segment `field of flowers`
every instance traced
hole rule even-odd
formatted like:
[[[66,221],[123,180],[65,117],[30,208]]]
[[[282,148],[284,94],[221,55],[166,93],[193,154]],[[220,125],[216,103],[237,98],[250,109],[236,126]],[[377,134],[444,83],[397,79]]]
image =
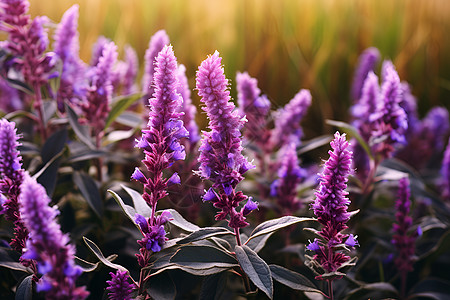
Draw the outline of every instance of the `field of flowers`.
[[[450,299],[450,119],[444,98],[449,94],[444,59],[440,69],[425,65],[423,74],[408,74],[409,67],[422,61],[407,51],[390,61],[389,52],[399,52],[391,43],[396,33],[387,33],[385,46],[362,48],[346,78],[324,72],[339,66],[344,35],[330,37],[329,52],[317,51],[311,66],[308,51],[286,41],[288,67],[279,66],[270,43],[258,51],[250,41],[247,46],[255,52],[235,60],[226,44],[215,46],[202,41],[181,47],[165,29],[155,30],[141,51],[139,34],[129,34],[131,47],[120,28],[108,38],[86,28],[84,3],[73,5],[54,21],[45,16],[36,16],[37,1],[0,0],[0,29],[4,37],[0,44],[0,299],[426,299]],[[433,32],[433,36],[413,33],[410,47],[425,47],[428,59],[438,59],[444,46],[432,52],[425,42],[440,41],[442,32]],[[187,8],[184,2],[168,1],[167,8],[178,4],[181,11]],[[242,12],[251,11],[253,1],[243,3]],[[85,33],[96,42],[88,47]],[[234,39],[223,29],[223,40]],[[308,76],[291,76],[304,69]],[[419,101],[416,94],[425,95],[425,103]],[[238,9],[235,1],[227,9]],[[264,20],[254,23],[264,28]],[[264,1],[261,10],[271,6]]]

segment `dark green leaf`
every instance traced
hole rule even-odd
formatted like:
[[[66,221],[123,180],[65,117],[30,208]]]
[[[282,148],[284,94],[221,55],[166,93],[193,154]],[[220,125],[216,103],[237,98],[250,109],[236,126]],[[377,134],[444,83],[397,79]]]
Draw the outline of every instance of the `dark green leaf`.
[[[4,118],[10,121],[15,120],[13,119],[25,117],[31,120],[37,120],[37,117],[31,113],[27,111],[19,110],[8,113],[4,117]]]
[[[107,154],[107,152],[100,150],[93,150],[89,148],[85,151],[83,151],[79,153],[77,153],[73,155],[68,159],[67,163],[72,163],[76,162],[89,160],[98,158],[103,157]]]
[[[373,156],[371,150],[369,146],[361,136],[356,128],[349,124],[344,122],[332,120],[326,120],[326,124],[334,126],[337,127],[341,130],[348,134],[349,137],[351,137],[355,138],[365,151],[368,156],[373,160]]]
[[[298,154],[299,155],[315,149],[325,145],[328,145],[333,138],[331,135],[323,135],[312,139],[311,140],[302,142],[297,152]]]
[[[269,267],[265,261],[257,255],[257,253],[251,250],[248,246],[244,245],[242,246],[236,246],[235,250],[236,256],[242,269],[248,276],[251,281],[271,299],[273,298],[273,284],[271,272]]]
[[[57,106],[56,101],[44,101],[43,104],[44,121],[45,125],[55,113],[57,109]]]
[[[147,287],[147,292],[153,299],[170,300],[175,298],[176,294],[176,287],[172,280],[170,276],[166,273],[161,273],[156,276],[153,276],[148,279],[145,286]]]
[[[31,273],[31,270],[27,268],[20,263],[19,262],[7,261],[0,261],[0,267],[4,267],[10,269],[18,271],[22,271],[24,272]]]
[[[189,232],[193,232],[198,230],[201,228],[196,225],[185,220],[176,210],[172,209],[167,209],[166,211],[170,212],[172,216],[172,219],[168,222],[171,224],[185,231]]]
[[[109,133],[106,137],[106,143],[104,144],[112,144],[120,141],[125,140],[131,137],[132,137],[136,130],[133,128],[134,129],[126,130],[115,130]]]
[[[151,217],[151,209],[144,199],[140,193],[124,185],[120,186],[129,194],[132,199],[136,213],[137,213],[147,218]]]
[[[257,253],[264,247],[267,241],[274,232],[272,232],[267,234],[258,236],[248,240],[245,244],[246,245],[250,248]]]
[[[102,199],[100,195],[99,190],[96,183],[91,177],[84,173],[77,171],[73,172],[73,179],[75,184],[77,185],[86,201],[100,219],[103,214],[103,208]]]
[[[264,235],[275,231],[280,229],[300,222],[308,221],[312,221],[315,219],[309,218],[301,218],[293,216],[286,216],[279,218],[270,220],[262,223],[254,229],[250,236],[245,244],[246,244],[252,239],[258,236]]]
[[[74,258],[75,262],[83,271],[84,272],[91,272],[95,270],[98,266],[99,263],[92,263],[75,256]]]
[[[123,125],[128,126],[132,128],[140,128],[143,121],[143,120],[142,116],[136,113],[125,111],[118,117],[117,116],[116,122],[117,122]]]
[[[86,129],[79,123],[77,114],[75,112],[72,108],[71,106],[66,103],[65,106],[70,125],[81,142],[82,142],[90,148],[95,150],[95,147],[92,141],[90,136],[88,134]]]
[[[188,246],[181,247],[169,261],[178,265],[187,267],[195,269],[206,269],[214,267],[226,268],[229,267],[229,268],[234,267],[238,265],[236,259],[232,256],[224,251],[214,247],[208,246],[204,246],[186,245]]]
[[[119,205],[127,217],[139,228],[139,227],[135,222],[135,216],[136,212],[134,208],[128,205],[126,205],[118,194],[111,190],[108,190],[108,191],[113,197]]]
[[[205,227],[207,228],[202,228],[197,231],[194,232],[183,238],[176,243],[181,244],[186,244],[194,242],[200,240],[209,238],[217,235],[234,234],[234,233],[227,229],[222,227]]]
[[[311,292],[320,293],[324,295],[322,291],[318,290],[316,286],[307,278],[301,274],[298,273],[277,265],[269,265],[273,279],[295,290],[298,290],[306,292]]]
[[[25,93],[30,95],[34,95],[34,90],[27,84],[26,83],[19,80],[8,78],[6,78],[6,80],[10,86]]]
[[[225,272],[215,274],[211,275],[205,277],[203,281],[201,290],[199,300],[216,300],[220,299],[222,295],[226,288],[226,281],[227,277]]]
[[[359,288],[353,290],[348,293],[344,299],[349,300],[355,299],[353,300],[364,299],[384,299],[387,297],[394,297],[398,296],[397,290],[391,284],[384,282],[378,282],[376,283],[366,284]]]
[[[201,269],[197,268],[193,268],[180,265],[173,263],[171,263],[165,267],[160,269],[154,273],[153,273],[149,276],[155,276],[162,273],[163,272],[169,270],[177,269],[182,270],[190,274],[198,276],[206,276],[223,272],[230,270],[230,267],[217,267],[203,268]],[[236,266],[238,266],[237,263]]]
[[[118,116],[120,115],[131,105],[141,98],[141,94],[134,94],[128,96],[117,98],[119,99],[114,99],[112,107],[110,112],[107,118],[105,126],[105,131],[111,125],[113,121],[115,121]]]
[[[128,270],[122,266],[117,264],[115,264],[110,261],[106,258],[105,258],[103,254],[96,244],[92,241],[85,237],[83,237],[84,242],[85,242],[88,247],[101,262],[110,267],[114,269],[118,269],[119,270],[128,272]]]
[[[15,297],[16,300],[30,300],[32,299],[33,289],[32,291],[33,280],[32,282],[33,275],[30,275],[24,278],[24,279],[17,288],[16,294]]]
[[[413,294],[408,296],[408,299],[414,299],[418,298],[421,299],[425,298],[437,300],[448,300],[449,295],[448,292],[443,293],[433,292],[421,292],[423,293],[419,293]]]

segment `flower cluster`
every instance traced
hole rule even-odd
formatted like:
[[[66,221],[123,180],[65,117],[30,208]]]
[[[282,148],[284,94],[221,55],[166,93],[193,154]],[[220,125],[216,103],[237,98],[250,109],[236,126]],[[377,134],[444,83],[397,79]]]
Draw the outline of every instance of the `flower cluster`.
[[[137,242],[142,246],[141,247],[145,248],[154,252],[159,252],[167,239],[165,235],[164,225],[170,220],[171,216],[170,212],[164,210],[160,215],[156,217],[153,223],[149,222],[150,220],[138,214],[135,215],[135,221],[139,226],[144,238]],[[144,262],[139,261],[140,265]]]
[[[258,87],[257,79],[250,77],[248,73],[244,72],[245,73],[237,73],[236,78],[237,99],[239,112],[243,116],[245,115],[248,122],[246,125],[244,132],[244,136],[250,141],[254,142],[261,147],[265,147],[270,136],[270,131],[266,130],[267,120],[270,110],[270,102],[265,95],[260,95],[261,91]]]
[[[59,212],[56,208],[49,206],[50,200],[45,191],[44,187],[37,183],[36,180],[26,175],[21,187],[20,200],[20,210],[24,223],[29,231],[29,239],[27,240],[26,251],[22,256],[25,259],[34,259],[37,263],[38,273],[43,274],[37,285],[37,290],[46,292],[47,299],[85,299],[89,294],[84,287],[76,287],[76,280],[82,272],[81,268],[77,267],[74,262],[74,257],[75,249],[69,242],[69,237],[61,232],[60,225],[56,222],[56,218]]]
[[[241,136],[240,129],[246,121],[239,114],[231,100],[230,94],[227,88],[228,82],[224,74],[219,54],[217,51],[202,62],[197,72],[196,82],[201,101],[206,104],[203,108],[209,119],[209,132],[203,132],[203,138],[201,142],[199,159],[200,165],[199,172],[200,176],[213,182],[213,186],[204,196],[204,201],[212,201],[215,207],[222,210],[216,216],[216,220],[222,220],[229,216],[229,226],[233,228],[239,228],[249,225],[245,222],[244,209],[237,213],[236,208],[240,202],[249,198],[241,192],[235,192],[236,185],[243,179],[243,174],[253,167],[242,154]],[[246,209],[254,207],[250,198]]]
[[[128,282],[129,276],[126,271],[117,270],[115,273],[110,272],[111,280],[107,281],[108,287],[106,288],[108,291],[108,295],[110,300],[131,300],[133,291],[136,288],[134,284]]]
[[[301,207],[301,203],[297,196],[297,185],[306,177],[306,171],[300,168],[295,145],[294,143],[290,143],[282,148],[280,151],[280,158],[281,162],[278,171],[278,178],[271,184],[271,196],[276,197],[278,203],[280,207],[285,213],[287,215],[291,215],[298,211]]]
[[[145,59],[144,74],[142,80],[142,87],[143,99],[147,100],[148,99],[153,96],[155,89],[153,82],[153,78],[155,71],[155,60],[158,54],[163,48],[164,46],[169,45],[170,41],[168,36],[165,30],[159,30],[152,36],[149,43],[148,48],[145,53]],[[147,105],[149,103],[143,103]]]
[[[315,194],[316,199],[312,206],[315,215],[323,227],[318,233],[319,238],[310,243],[307,248],[315,253],[313,258],[327,272],[336,272],[344,263],[349,261],[350,257],[336,250],[343,245],[346,238],[345,245],[351,247],[359,245],[354,236],[342,233],[344,229],[348,228],[346,224],[352,214],[347,211],[350,202],[347,196],[349,192],[346,192],[348,176],[351,172],[352,152],[348,150],[349,144],[346,140],[345,134],[340,135],[337,131],[331,144],[333,151],[329,151],[330,158],[325,163],[323,172],[320,175],[320,182],[319,187]]]
[[[308,109],[312,101],[311,93],[307,90],[301,89],[285,107],[279,110],[275,116],[275,121],[274,119],[275,126],[271,134],[271,141],[273,148],[277,148],[292,142],[296,144],[297,146],[300,145],[303,134],[300,124],[301,121],[306,114]]]
[[[15,236],[11,243],[12,248],[21,253],[26,241],[28,235],[28,231],[23,224],[19,209],[19,202],[18,198],[20,193],[20,187],[24,178],[25,172],[22,168],[20,152],[17,149],[20,144],[18,141],[19,137],[16,132],[15,126],[15,122],[10,122],[5,119],[0,119],[0,126],[0,193],[4,199],[2,204],[5,216],[6,219],[14,223],[14,234]]]
[[[363,91],[366,79],[369,73],[369,72],[373,71],[380,58],[380,54],[377,48],[372,47],[367,49],[360,55],[358,63],[354,76],[351,92],[352,99],[359,100],[364,92]]]
[[[440,172],[441,172],[442,181],[441,186],[442,184],[442,192],[444,199],[449,200],[450,200],[450,139],[449,139],[445,150],[441,168]]]
[[[74,5],[66,11],[63,16],[60,23],[57,28],[54,37],[54,51],[62,62],[62,70],[60,80],[60,85],[57,94],[57,103],[59,111],[64,112],[64,100],[74,103],[80,102],[85,96],[87,85],[84,79],[85,66],[79,57],[78,24],[78,15],[79,5]]]

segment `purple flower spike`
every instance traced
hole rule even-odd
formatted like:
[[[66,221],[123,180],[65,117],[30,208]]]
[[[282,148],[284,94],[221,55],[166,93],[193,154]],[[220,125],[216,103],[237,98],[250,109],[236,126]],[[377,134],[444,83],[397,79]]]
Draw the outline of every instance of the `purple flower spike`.
[[[111,280],[107,281],[108,287],[106,288],[108,291],[108,295],[110,300],[131,300],[133,291],[137,287],[133,284],[128,282],[129,276],[126,271],[117,270],[115,273],[110,272]]]
[[[30,21],[29,15],[27,15],[29,7],[29,2],[26,0],[12,0],[8,1],[3,1],[1,8],[0,16],[0,20],[9,25],[16,27],[24,27],[28,25]],[[7,31],[12,28],[7,26],[1,25],[0,30]]]
[[[404,110],[400,105],[402,98],[402,88],[399,77],[394,67],[391,62],[385,62],[383,65],[382,75],[383,79],[381,90],[381,99],[375,113],[371,114],[371,121],[375,122],[372,138],[373,150],[378,155],[380,160],[391,157],[397,145],[405,142],[405,135],[408,125],[407,120],[407,116]]]
[[[126,64],[123,86],[123,94],[126,95],[134,94],[138,91],[136,83],[135,83],[139,68],[139,64],[137,55],[135,50],[131,46],[127,45],[125,47],[125,66]]]
[[[278,179],[273,182],[271,186],[271,195],[276,197],[278,205],[285,215],[291,215],[298,211],[301,207],[301,203],[297,196],[297,186],[302,182],[306,175],[306,173],[299,165],[299,161],[297,156],[295,143],[291,143],[281,148],[279,156],[279,163],[280,167],[278,171]]]
[[[303,134],[300,123],[303,118],[306,114],[308,109],[311,104],[312,98],[309,90],[302,89],[292,100],[276,113],[275,120],[274,119],[275,126],[271,135],[271,141],[274,148],[293,142],[296,145],[300,145]]]
[[[242,212],[237,213],[236,208],[240,202],[248,198],[241,192],[235,192],[235,187],[243,178],[243,174],[248,170],[253,167],[242,154],[241,137],[240,129],[246,121],[239,114],[231,100],[230,94],[227,88],[228,81],[225,77],[224,70],[221,64],[221,58],[217,51],[202,62],[197,72],[196,82],[201,101],[206,104],[202,109],[206,112],[209,119],[209,132],[205,132],[199,149],[200,153],[199,160],[200,164],[199,171],[200,176],[213,182],[213,187],[217,192],[218,198],[212,200],[215,207],[222,210],[216,216],[216,220],[221,220],[229,216],[229,226],[233,228],[240,228],[248,225]]]
[[[155,60],[158,54],[163,48],[164,46],[169,45],[170,41],[168,36],[165,30],[159,30],[152,36],[149,43],[148,48],[145,53],[145,61],[144,74],[142,80],[142,92],[144,96],[145,101],[149,98],[154,94],[153,78],[155,71]],[[146,105],[149,103],[145,103]]]
[[[443,196],[447,201],[450,200],[450,138],[447,144],[447,146],[444,152],[444,155],[441,168],[442,186],[442,194]]]
[[[64,112],[64,100],[66,99],[70,101],[79,104],[85,96],[87,85],[84,79],[85,68],[84,64],[79,57],[78,24],[79,6],[75,4],[65,12],[57,29],[54,36],[54,51],[61,60],[63,65],[61,76],[60,86],[57,95],[58,109],[62,112]]]
[[[56,218],[59,212],[56,208],[49,206],[50,200],[47,195],[44,188],[32,178],[26,175],[21,187],[20,201],[21,205],[20,210],[23,220],[30,233],[30,238],[27,242],[27,248],[26,257],[30,251],[35,258],[39,267],[39,272],[43,273],[39,287],[46,291],[46,295],[48,299],[85,299],[89,294],[84,287],[76,287],[75,283],[77,278],[82,272],[74,263],[74,258],[75,250],[73,245],[69,244],[69,237],[61,232],[60,225],[56,222]]]
[[[16,132],[15,126],[15,122],[10,122],[5,119],[0,119],[0,191],[3,201],[3,210],[6,219],[14,223],[14,237],[11,243],[11,247],[20,253],[25,246],[28,235],[28,231],[22,221],[19,209],[19,201],[20,187],[23,181],[26,172],[22,169],[21,158],[20,154],[17,148],[21,145],[18,141],[19,137]]]
[[[178,87],[178,93],[183,97],[183,103],[179,110],[181,112],[185,112],[182,119],[184,123],[189,134],[189,142],[193,147],[200,139],[199,130],[195,120],[195,118],[197,111],[196,106],[192,104],[191,96],[191,92],[189,88],[188,81],[186,74],[186,69],[184,65],[178,65],[177,76],[180,83]]]
[[[350,260],[349,256],[345,255],[342,251],[335,248],[342,244],[345,237],[350,244],[357,244],[353,236],[348,237],[341,231],[347,228],[346,224],[352,214],[346,211],[350,202],[347,196],[349,192],[346,192],[348,177],[351,172],[352,154],[350,150],[348,150],[349,144],[346,140],[345,134],[340,135],[337,131],[331,144],[333,151],[329,151],[330,158],[325,162],[324,169],[320,177],[319,187],[315,194],[316,199],[312,206],[314,213],[317,217],[319,222],[323,225],[322,230],[318,232],[321,242],[315,241],[315,245],[311,244],[308,248],[316,253],[312,259],[316,260],[326,272],[335,272],[344,263]]]
[[[84,103],[82,107],[85,117],[94,130],[94,135],[102,135],[104,130],[106,119],[110,110],[110,104],[112,97],[113,88],[112,83],[113,67],[117,60],[117,47],[113,41],[104,45],[102,55],[99,59],[98,63],[93,70],[91,77],[91,81],[87,96],[87,102]]]
[[[240,115],[244,116],[245,115],[248,121],[245,128],[244,133],[245,137],[250,141],[255,142],[261,147],[265,147],[268,139],[270,135],[268,130],[266,128],[267,118],[270,111],[270,102],[265,95],[260,95],[260,90],[257,85],[258,84],[256,79],[249,76],[247,72],[242,73],[237,73],[236,78],[237,91],[238,93],[237,98]]]
[[[103,36],[99,36],[92,49],[92,53],[90,62],[90,66],[95,67],[99,62],[100,57],[103,55],[103,51],[105,46],[109,43],[111,42],[111,40]]]
[[[373,71],[380,58],[380,54],[377,48],[372,47],[367,49],[363,52],[359,58],[358,65],[356,69],[354,77],[351,91],[352,99],[359,100],[362,94],[363,85],[369,72]]]

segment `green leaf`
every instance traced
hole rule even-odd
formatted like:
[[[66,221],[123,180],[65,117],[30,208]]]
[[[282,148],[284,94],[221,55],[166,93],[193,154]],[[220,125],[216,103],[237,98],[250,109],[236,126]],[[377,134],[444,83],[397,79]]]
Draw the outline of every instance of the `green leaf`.
[[[133,112],[125,111],[118,117],[117,116],[116,122],[126,126],[128,126],[132,128],[140,128],[143,121],[143,119],[141,115]]]
[[[214,247],[208,246],[203,246],[187,245],[179,249],[169,261],[178,265],[183,266],[194,269],[206,269],[214,267],[225,268],[230,268],[238,266],[238,263],[234,257],[224,251]]]
[[[109,133],[105,138],[105,145],[112,144],[120,141],[125,140],[131,137],[132,137],[136,130],[135,128],[128,130],[115,130]]]
[[[103,206],[102,199],[100,195],[99,190],[96,183],[91,177],[84,173],[77,171],[73,172],[73,179],[75,184],[77,185],[86,201],[98,217],[101,218],[103,214]]]
[[[203,281],[201,290],[199,300],[219,300],[226,288],[226,273],[224,272],[211,275],[205,277]]]
[[[110,261],[106,258],[105,258],[103,254],[96,244],[92,241],[85,237],[83,237],[84,242],[85,242],[88,247],[99,260],[104,264],[114,269],[118,269],[119,270],[128,272],[128,270],[122,266],[121,265],[115,264]]]
[[[319,293],[325,295],[322,291],[318,290],[316,286],[307,278],[301,274],[298,273],[277,265],[269,265],[273,279],[295,290],[306,292],[310,292]]]
[[[245,244],[246,245],[250,248],[257,253],[264,247],[267,241],[274,232],[272,232],[267,234],[258,236],[248,240],[247,241]]]
[[[398,291],[390,283],[384,282],[378,282],[376,283],[366,284],[356,289],[352,290],[346,295],[345,299],[348,300],[369,299],[382,299],[394,297],[396,298],[398,295]]]
[[[172,218],[173,219],[169,220],[169,223],[185,231],[190,232],[199,231],[200,227],[194,224],[189,222],[182,217],[176,210],[172,209],[167,209],[166,211],[170,212],[172,216]]]
[[[106,120],[105,129],[105,130],[115,121],[117,117],[123,113],[127,108],[141,98],[141,94],[135,94],[127,96],[118,98],[113,100],[113,105],[109,114]]]
[[[27,268],[20,263],[19,262],[7,261],[0,261],[0,267],[4,267],[12,270],[21,271],[29,273],[31,273],[31,270]]]
[[[78,116],[69,104],[65,103],[65,107],[69,121],[70,124],[76,135],[80,140],[82,142],[89,147],[89,148],[94,149],[96,148],[93,143],[91,138],[86,131],[87,131],[78,121]]]
[[[153,276],[148,279],[145,284],[147,293],[153,298],[151,299],[171,300],[175,298],[176,294],[176,287],[171,278],[167,273],[161,273],[156,276]]]
[[[151,215],[151,209],[140,193],[124,185],[120,186],[129,194],[132,199],[136,213],[137,213],[145,217],[145,218],[149,218]]]
[[[369,158],[373,159],[373,156],[371,150],[369,146],[361,136],[356,128],[349,124],[344,122],[332,120],[326,120],[326,124],[334,126],[345,132],[350,137],[352,137],[356,139],[361,146],[365,151],[369,157]]]
[[[76,265],[80,267],[83,271],[84,272],[91,272],[95,270],[98,267],[99,263],[92,263],[75,256],[74,258]]]
[[[222,227],[205,227],[207,228],[202,228],[192,233],[178,241],[177,244],[186,244],[194,242],[200,240],[209,238],[214,236],[221,235],[229,234],[233,235],[234,233],[227,229]]]
[[[89,160],[98,158],[103,157],[108,153],[102,150],[95,150],[88,148],[86,150],[79,153],[77,153],[71,156],[67,161],[69,164],[77,162]]]
[[[300,222],[308,221],[312,221],[315,219],[309,218],[301,218],[293,216],[283,216],[283,217],[266,221],[262,223],[254,229],[250,236],[246,242],[245,244],[246,244],[252,239],[258,236],[265,235],[280,229]]]
[[[113,197],[121,208],[127,217],[140,229],[140,228],[135,222],[135,216],[136,212],[134,208],[124,203],[120,196],[118,194],[111,190],[108,190],[108,191]]]
[[[251,281],[262,291],[271,299],[273,299],[273,284],[271,272],[269,267],[265,261],[257,255],[257,253],[251,250],[248,246],[245,245],[241,246],[236,246],[235,250],[236,256],[242,269],[248,276]]]
[[[150,276],[155,276],[162,273],[163,272],[169,270],[178,269],[186,272],[193,275],[200,276],[206,276],[223,272],[230,270],[230,267],[217,267],[203,268],[201,269],[188,267],[172,263],[165,267],[160,269],[157,271],[151,274]],[[238,266],[236,263],[236,267]]]
[[[44,122],[46,124],[51,118],[55,113],[57,109],[57,105],[55,101],[44,101],[43,104]]]
[[[17,288],[16,294],[15,297],[16,300],[30,300],[32,299],[33,289],[32,291],[33,280],[32,282],[33,275],[28,275],[30,276],[25,277]]]
[[[4,117],[4,118],[10,121],[11,121],[17,118],[21,118],[23,117],[27,118],[31,120],[37,120],[37,117],[31,113],[27,111],[19,110],[8,113]]]
[[[6,78],[6,80],[10,86],[25,93],[30,95],[34,95],[34,90],[27,84],[26,83],[19,80],[8,78]]]
[[[302,143],[297,151],[297,154],[300,155],[307,152],[323,146],[328,145],[333,138],[331,135],[323,135],[312,139],[308,141],[302,142]]]

